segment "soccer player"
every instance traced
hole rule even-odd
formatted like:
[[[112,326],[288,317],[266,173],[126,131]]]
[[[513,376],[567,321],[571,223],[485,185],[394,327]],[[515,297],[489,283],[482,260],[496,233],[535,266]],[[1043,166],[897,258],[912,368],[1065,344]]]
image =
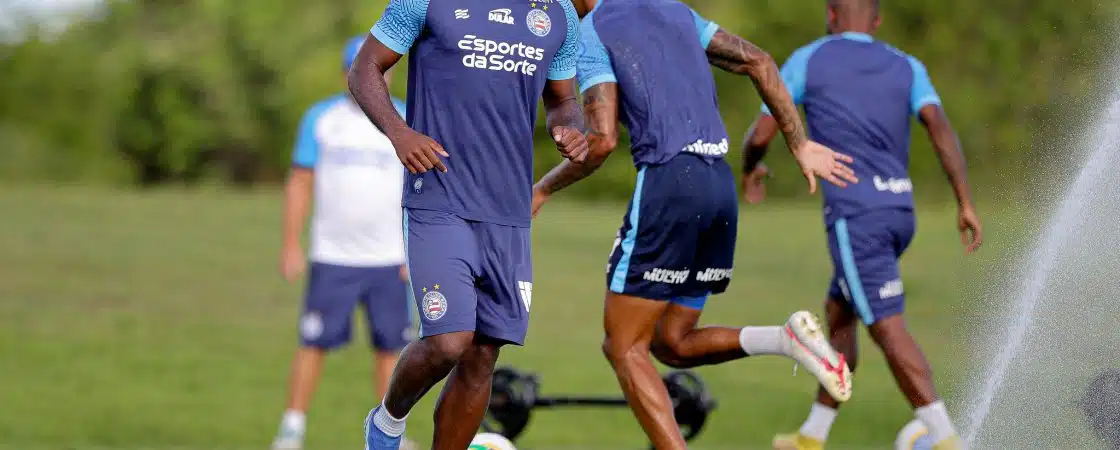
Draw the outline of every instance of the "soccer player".
[[[543,97],[547,128],[564,157],[582,160],[587,151],[575,82],[579,22],[570,0],[511,0],[483,3],[442,0],[391,0],[359,54],[349,78],[351,91],[369,118],[389,136],[406,168],[404,228],[411,288],[421,315],[421,338],[404,349],[384,400],[366,419],[366,439],[369,450],[397,449],[408,412],[440,380],[448,378],[436,406],[433,450],[462,450],[469,445],[488,406],[493,368],[503,344],[523,345],[528,323],[533,282],[530,249],[530,210],[533,176],[533,134],[539,101]],[[406,54],[410,52],[407,124],[394,112],[381,74]]]
[[[371,124],[348,94],[340,94],[314,105],[306,114],[300,126],[286,189],[280,269],[284,277],[293,282],[305,270],[306,262],[301,240],[310,205],[314,205],[311,234],[310,273],[300,326],[301,345],[292,364],[287,406],[273,450],[299,450],[305,433],[305,414],[317,383],[324,355],[350,341],[352,316],[357,304],[363,305],[374,349],[374,380],[377,393],[383,396],[400,352],[414,334],[405,281],[404,252],[400,205],[404,172],[387,137]],[[343,74],[350,68],[365,37],[350,39],[343,52]]]
[[[835,273],[825,305],[831,344],[848,357],[854,371],[856,367],[858,322],[862,321],[884,353],[898,384],[939,449],[959,448],[960,444],[945,407],[935,391],[928,362],[907,329],[903,316],[904,294],[898,261],[914,236],[915,222],[912,186],[908,173],[911,116],[916,116],[926,128],[958,200],[958,230],[969,254],[982,244],[981,225],[974,208],[966,178],[966,165],[956,136],[922,62],[872,37],[880,22],[877,0],[831,0],[827,1],[828,35],[794,52],[783,67],[782,74],[795,102],[804,106],[811,137],[853,156],[855,174],[867,182],[844,189],[824,188],[824,216]],[[799,433],[777,436],[772,444],[778,449],[821,449],[837,414],[838,404],[822,389]],[[744,175],[748,197],[759,200],[765,168],[757,164],[779,125],[767,108],[746,137]]]
[[[534,190],[534,212],[557,191],[591,174],[617,146],[620,119],[630,132],[633,160],[638,172],[635,190],[608,264],[603,351],[613,367],[632,410],[657,449],[686,449],[669,397],[649,355],[673,367],[687,367],[719,363],[754,355],[784,355],[807,367],[840,402],[849,398],[851,386],[845,360],[828,345],[823,330],[810,313],[795,312],[784,326],[729,328],[696,326],[709,294],[724,292],[730,281],[737,228],[738,202],[734,174],[724,160],[730,142],[718,108],[715,83],[708,64],[752,78],[765,102],[774,107],[791,149],[814,191],[817,176],[842,186],[857,181],[843,162],[851,160],[807,139],[797,109],[783,86],[776,64],[763,50],[706,20],[677,0],[593,0],[582,3],[586,13],[581,25],[582,52],[577,76],[583,96],[590,149],[586,162],[565,161],[538,182]]]

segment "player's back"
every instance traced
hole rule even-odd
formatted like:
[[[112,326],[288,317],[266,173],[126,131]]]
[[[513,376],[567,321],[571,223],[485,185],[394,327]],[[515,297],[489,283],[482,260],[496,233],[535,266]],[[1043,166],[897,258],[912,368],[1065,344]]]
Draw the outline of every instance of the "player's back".
[[[583,20],[581,32],[599,40],[608,54],[619,89],[621,120],[630,133],[635,164],[657,164],[665,162],[682,152],[694,153],[710,158],[720,158],[728,152],[728,142],[726,129],[719,114],[715,83],[708,65],[705,49],[707,42],[718,27],[696,15],[687,5],[675,0],[602,0]]]
[[[796,51],[783,68],[783,75],[795,97],[804,107],[810,136],[813,140],[853,157],[852,168],[861,179],[860,183],[842,189],[825,183],[826,217],[830,222],[835,218],[854,215],[866,210],[885,207],[909,209],[913,207],[912,186],[908,173],[911,118],[923,104],[922,96],[936,95],[930,86],[927,90],[928,78],[920,62],[883,42],[861,33],[843,33],[822,38]]]

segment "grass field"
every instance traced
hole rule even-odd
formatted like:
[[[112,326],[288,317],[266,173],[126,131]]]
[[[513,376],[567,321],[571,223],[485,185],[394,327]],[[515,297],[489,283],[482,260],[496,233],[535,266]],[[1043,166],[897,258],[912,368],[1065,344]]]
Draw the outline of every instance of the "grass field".
[[[0,448],[25,450],[52,449],[265,449],[281,414],[289,361],[297,339],[295,327],[302,286],[283,283],[276,271],[280,198],[278,192],[232,194],[213,190],[140,193],[76,188],[16,188],[0,190],[0,437]],[[623,212],[622,206],[558,203],[549,205],[534,226],[536,295],[527,347],[506,350],[500,362],[541,373],[544,393],[614,393],[619,389],[599,349],[604,262]],[[729,325],[778,324],[796,309],[819,310],[830,272],[818,207],[810,205],[769,206],[744,210],[732,290],[710,302],[705,321]],[[976,265],[963,257],[949,208],[929,207],[919,217],[919,233],[904,263],[911,327],[933,360],[942,390],[950,398],[963,371],[960,317],[969,314],[959,295],[960,282]],[[699,370],[721,403],[693,449],[767,449],[772,434],[797,428],[808,409],[815,386],[809,374],[792,375],[789,361],[762,357]],[[360,449],[362,419],[375,400],[370,388],[368,350],[361,342],[330,359],[309,419],[309,450]],[[830,449],[886,448],[910,415],[878,352],[865,344],[853,398],[836,424]],[[627,410],[587,410],[539,412],[518,445],[524,449],[635,449],[644,447],[644,436]],[[409,434],[423,441],[431,433],[431,395],[410,416]]]

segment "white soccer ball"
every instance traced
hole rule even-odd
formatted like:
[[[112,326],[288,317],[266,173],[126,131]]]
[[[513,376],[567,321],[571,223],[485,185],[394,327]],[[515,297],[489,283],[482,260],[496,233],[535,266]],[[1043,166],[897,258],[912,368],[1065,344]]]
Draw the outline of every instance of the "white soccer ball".
[[[897,450],[931,450],[934,443],[931,438],[925,425],[916,418],[904,426],[900,431],[897,436],[894,447]]]
[[[516,450],[516,448],[510,440],[500,434],[492,433],[480,433],[475,436],[467,450]]]

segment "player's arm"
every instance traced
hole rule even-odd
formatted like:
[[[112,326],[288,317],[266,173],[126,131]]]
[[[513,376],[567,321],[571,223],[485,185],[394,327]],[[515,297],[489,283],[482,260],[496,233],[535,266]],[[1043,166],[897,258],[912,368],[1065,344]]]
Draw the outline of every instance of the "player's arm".
[[[583,130],[582,112],[579,106],[575,80],[577,73],[580,49],[579,34],[579,19],[573,5],[568,2],[561,2],[566,18],[566,30],[565,39],[550,62],[545,89],[542,98],[546,114],[546,127],[553,138],[561,154],[568,160],[582,162],[586,157],[587,145]]]
[[[982,228],[975,210],[967,177],[967,166],[958,137],[941,105],[941,99],[935,90],[924,66],[914,58],[909,58],[914,75],[911,93],[911,110],[927,130],[932,146],[937,154],[958,202],[958,229],[968,252],[975,251],[983,243]]]
[[[347,77],[349,89],[355,101],[372,123],[380,129],[393,143],[399,159],[411,173],[422,173],[435,168],[446,172],[446,167],[438,156],[449,157],[446,151],[435,141],[410,129],[393,104],[384,75],[411,47],[422,31],[426,20],[428,0],[390,0],[382,16],[372,28],[356,57]]]
[[[712,65],[729,72],[749,76],[765,104],[769,108],[778,128],[783,134],[791,151],[798,149],[808,142],[798,109],[783,80],[775,61],[767,52],[750,42],[719,27],[712,35],[706,49],[709,61]]]
[[[315,125],[325,105],[321,104],[310,109],[301,121],[292,158],[292,165],[285,184],[285,197],[281,229],[282,243],[280,269],[283,276],[290,281],[295,279],[303,270],[304,256],[301,242],[305,224],[310,211],[314,178],[314,169],[319,153],[318,142],[315,136]]]
[[[590,175],[600,167],[618,143],[618,94],[616,80],[608,53],[594,29],[593,21],[585,19],[580,26],[580,42],[582,49],[577,59],[577,80],[583,95],[582,123],[586,130],[586,139],[588,150],[585,158],[581,161],[566,160],[546,174],[534,187],[534,215],[545,200],[552,194]]]
[[[546,174],[534,187],[535,195],[546,197],[587,177],[599,169],[616,147],[619,139],[618,120],[618,92],[616,83],[609,82],[597,84],[586,90],[583,95],[583,111],[588,149],[586,158],[581,162],[566,160]]]

